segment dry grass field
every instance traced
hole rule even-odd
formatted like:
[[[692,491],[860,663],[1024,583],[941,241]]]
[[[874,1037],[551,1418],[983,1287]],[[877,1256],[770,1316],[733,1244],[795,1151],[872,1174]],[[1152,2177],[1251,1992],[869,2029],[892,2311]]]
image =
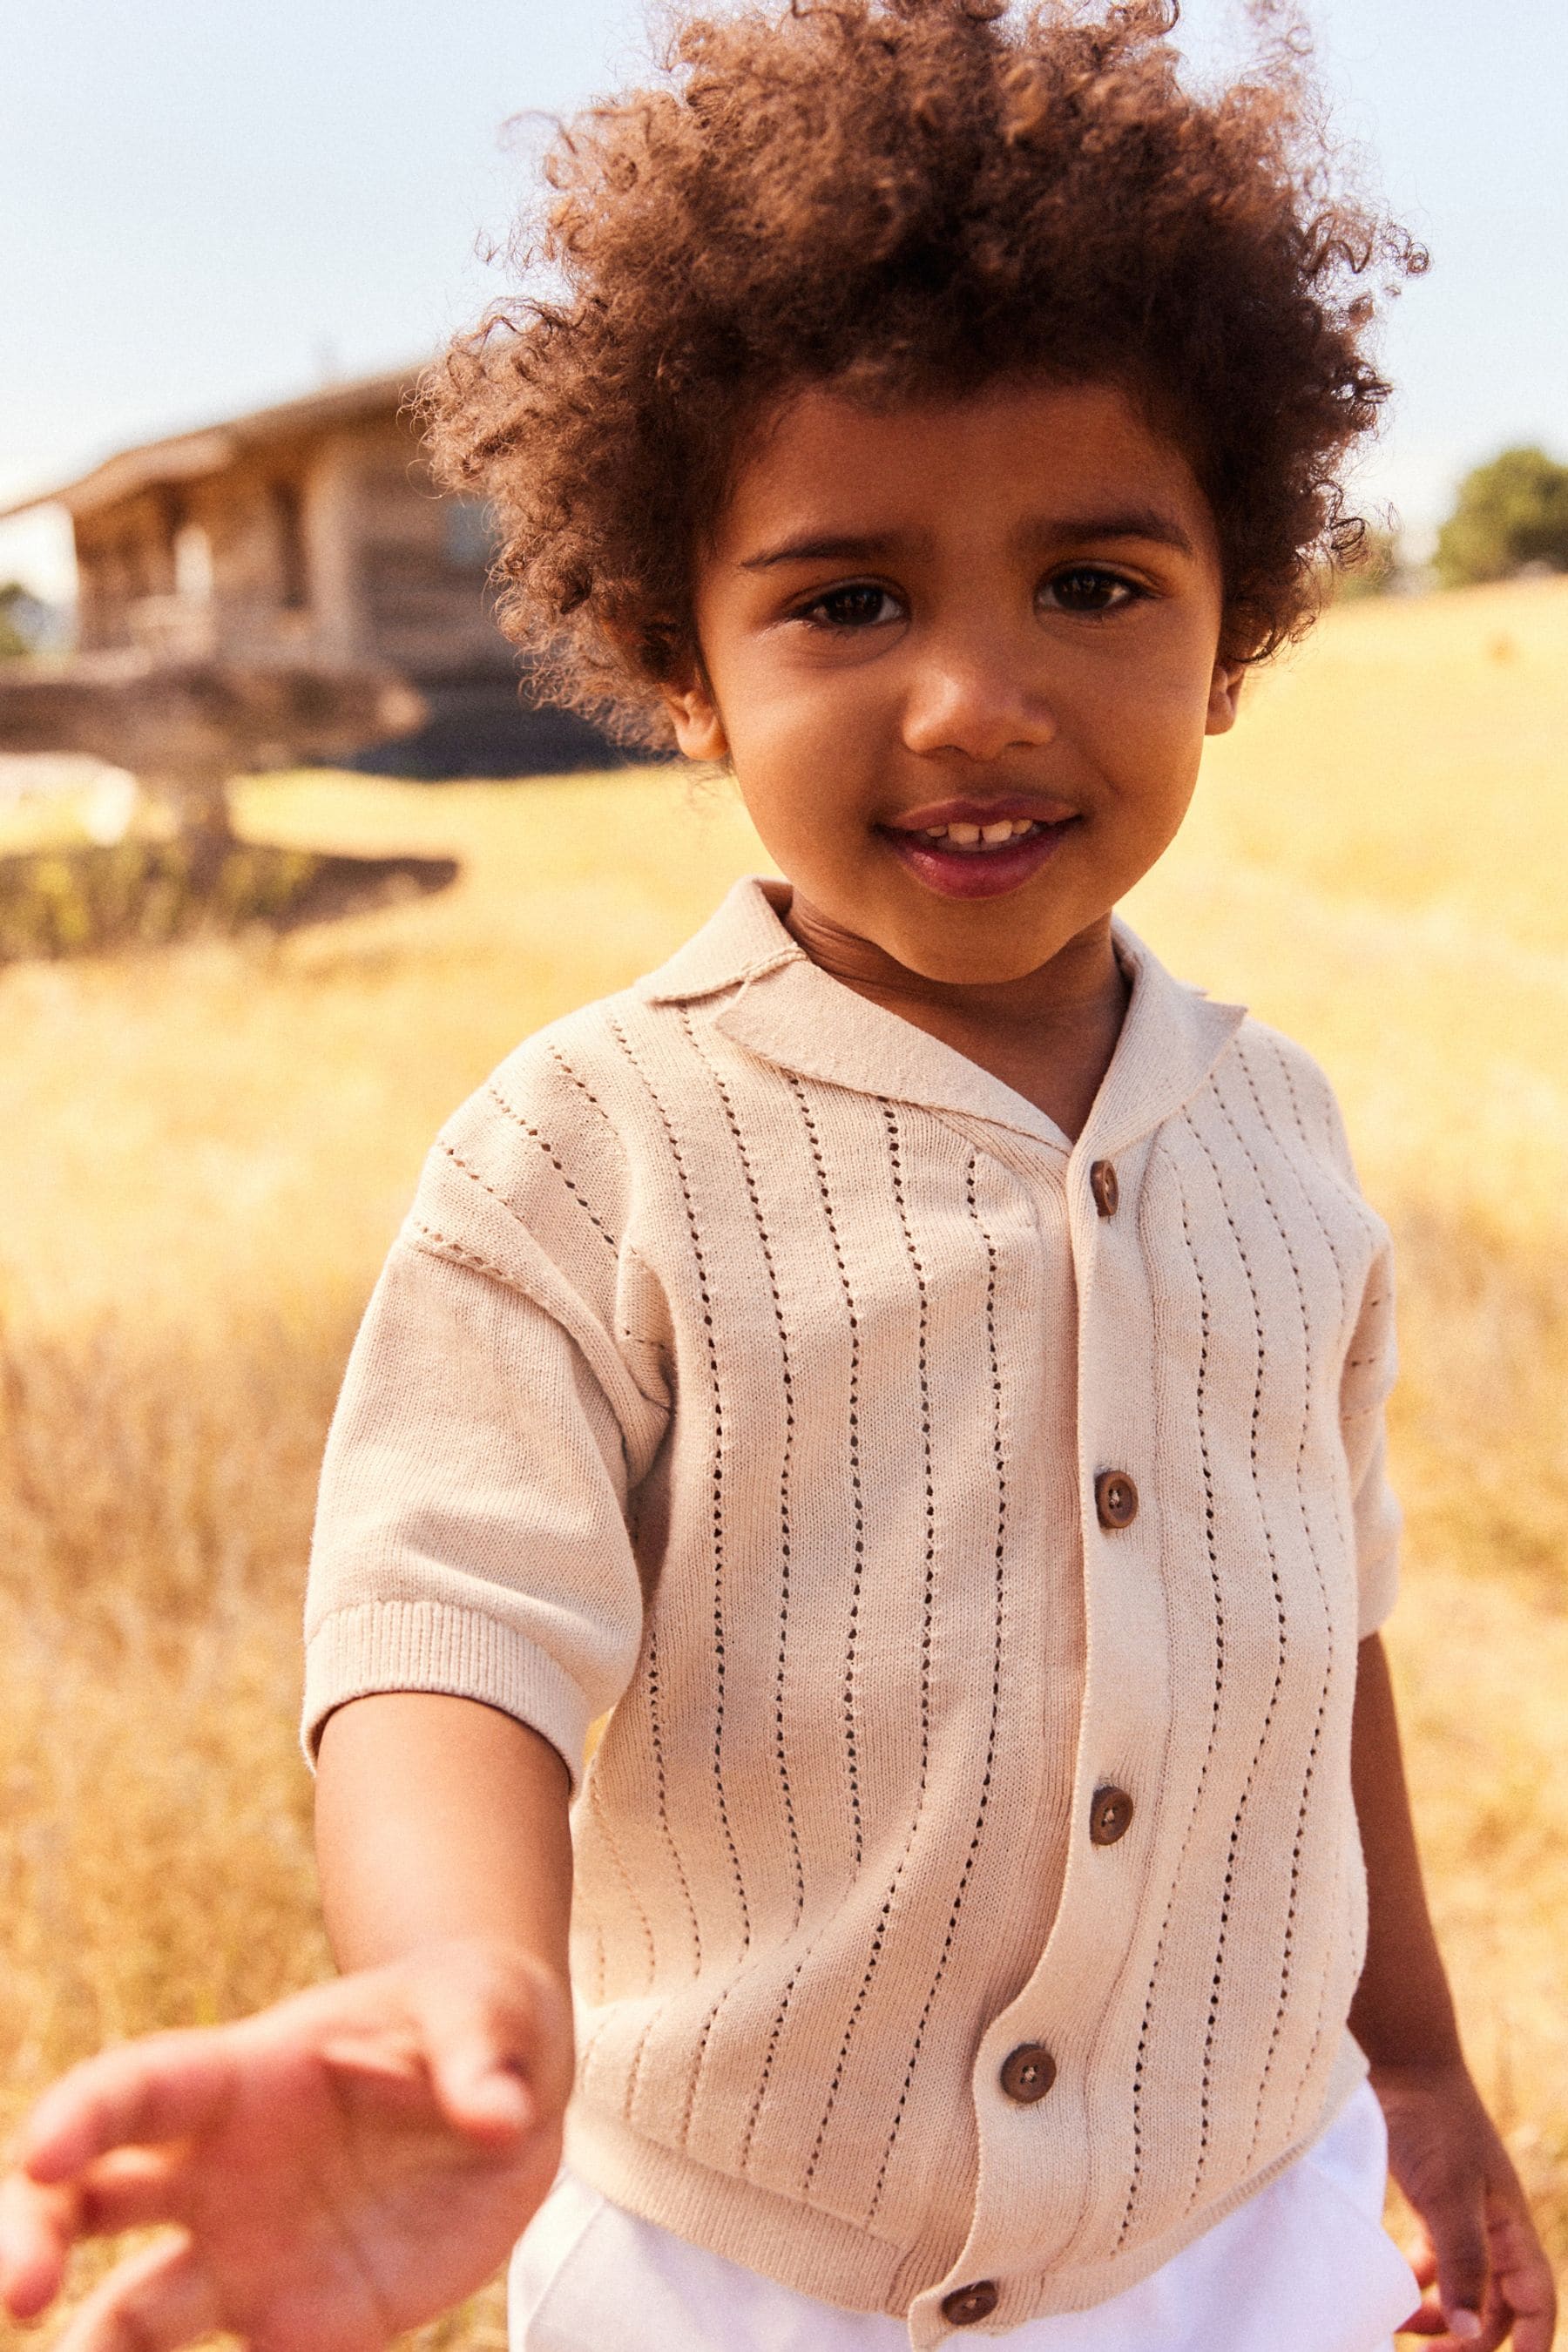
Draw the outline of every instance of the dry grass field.
[[[660,959],[761,855],[735,803],[658,772],[435,791],[316,774],[248,785],[241,820],[255,837],[353,850],[455,851],[465,875],[448,894],[276,940],[0,971],[0,1878],[2,2124],[60,2066],[110,2036],[241,2011],[324,1968],[308,1849],[308,1783],[294,1744],[300,1592],[319,1445],[354,1322],[436,1125],[521,1033]],[[1338,1084],[1367,1185],[1401,1244],[1405,1370],[1394,1410],[1396,1468],[1409,1518],[1405,1598],[1391,1630],[1431,1881],[1475,2066],[1500,2116],[1562,2263],[1568,2251],[1568,582],[1342,608],[1307,651],[1257,685],[1238,733],[1215,748],[1188,833],[1128,911],[1170,963],[1300,1035]],[[432,2336],[473,2347],[502,2340],[494,2293]]]

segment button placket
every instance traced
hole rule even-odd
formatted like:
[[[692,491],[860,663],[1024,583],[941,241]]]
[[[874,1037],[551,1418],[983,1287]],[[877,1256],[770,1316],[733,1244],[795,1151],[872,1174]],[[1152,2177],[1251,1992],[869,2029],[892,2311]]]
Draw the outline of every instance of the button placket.
[[[1100,1472],[1095,1478],[1095,1499],[1100,1526],[1109,1530],[1121,1529],[1131,1524],[1138,1512],[1139,1501],[1136,1485],[1126,1471],[1113,1469]]]
[[[955,2326],[971,2326],[987,2317],[995,2310],[999,2298],[999,2289],[994,2281],[982,2280],[952,2292],[944,2298],[941,2307],[943,2318]]]
[[[1044,2044],[1025,2043],[1014,2049],[1004,2062],[999,2073],[1001,2087],[1009,2098],[1019,2105],[1032,2105],[1043,2098],[1053,2086],[1058,2071],[1055,2060]]]
[[[1131,1826],[1134,1811],[1133,1800],[1124,1789],[1108,1784],[1096,1790],[1091,1804],[1089,1819],[1089,1834],[1091,1844],[1103,1847],[1119,1843]]]

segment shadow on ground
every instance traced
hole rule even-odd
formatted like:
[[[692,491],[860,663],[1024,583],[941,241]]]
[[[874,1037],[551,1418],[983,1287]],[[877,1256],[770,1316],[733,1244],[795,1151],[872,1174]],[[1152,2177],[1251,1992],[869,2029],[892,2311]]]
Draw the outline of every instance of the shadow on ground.
[[[250,930],[280,932],[433,894],[450,886],[460,869],[455,857],[361,856],[235,841],[204,845],[131,840],[110,846],[83,845],[0,856],[0,962],[91,955],[202,937],[231,937]]]

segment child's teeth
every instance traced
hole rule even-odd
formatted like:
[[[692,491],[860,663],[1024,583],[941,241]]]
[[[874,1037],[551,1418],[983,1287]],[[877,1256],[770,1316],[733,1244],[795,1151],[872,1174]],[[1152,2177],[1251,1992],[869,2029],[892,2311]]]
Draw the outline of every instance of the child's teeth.
[[[920,829],[919,837],[932,845],[968,850],[1003,845],[1017,838],[1035,833],[1038,828],[1034,820],[1008,818],[983,825],[961,821],[942,826]]]

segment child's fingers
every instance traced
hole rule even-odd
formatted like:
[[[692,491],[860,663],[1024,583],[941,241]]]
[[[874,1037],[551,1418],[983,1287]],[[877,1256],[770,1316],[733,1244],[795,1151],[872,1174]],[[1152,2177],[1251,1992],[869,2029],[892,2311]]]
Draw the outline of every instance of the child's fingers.
[[[225,2318],[208,2274],[197,2259],[187,2237],[182,2233],[150,2247],[119,2265],[77,2311],[53,2347],[53,2352],[173,2352],[224,2327]]]
[[[1469,2183],[1461,2181],[1423,2202],[1423,2215],[1436,2258],[1437,2298],[1447,2320],[1448,2332],[1457,2345],[1477,2348],[1483,2335],[1490,2265],[1480,2196]]]
[[[430,2069],[437,2098],[449,2122],[466,2133],[503,2142],[520,2136],[537,2119],[538,2105],[528,2080],[534,2035],[458,1992],[449,2000],[438,1995],[429,2002],[426,2016]]]
[[[450,2018],[426,2019],[423,2033],[406,2035],[371,2031],[338,2032],[321,2043],[321,2056],[338,2076],[374,2088],[391,2106],[403,2105],[411,2116],[436,2099],[447,2123],[466,2134],[506,2141],[528,2127],[537,2113],[521,2062],[507,2050],[505,2033],[458,2008]]]
[[[183,2219],[181,2190],[186,2183],[188,2166],[183,2155],[173,2156],[162,2149],[138,2147],[117,2149],[90,2166],[75,2189],[79,2236],[107,2235]]]
[[[51,2303],[61,2284],[66,2255],[76,2231],[76,2199],[72,2190],[41,2188],[18,2172],[0,2179],[0,2304],[14,2318],[26,2320],[37,2316]]]
[[[374,2032],[336,2034],[322,2043],[321,2056],[338,2076],[376,2089],[390,2110],[401,2105],[411,2117],[427,2107],[433,2094],[448,2124],[467,2134],[510,2138],[534,2120],[534,2105],[524,2078],[494,2032],[479,2026],[466,2031],[461,2021],[448,2032],[429,2031],[423,2038]]]
[[[1447,2323],[1436,2304],[1425,2302],[1395,2331],[1396,2336],[1426,2337],[1447,2335]]]
[[[321,2042],[320,2053],[322,2062],[341,2076],[349,2076],[392,2090],[424,2090],[428,2084],[428,2061],[422,2042],[415,2032],[390,2032],[381,2027],[354,2026],[331,2034]]]
[[[415,2004],[425,2036],[436,2093],[450,2123],[470,2136],[504,2144],[521,2136],[550,2107],[563,2104],[570,2081],[570,2015],[556,1988],[538,1979],[489,1970],[479,1961],[471,1967],[436,1971],[420,1986]]]
[[[78,2180],[61,2187],[43,2187],[18,2172],[0,2180],[0,2300],[15,2318],[37,2317],[59,2292],[67,2255],[73,2242],[96,2235],[108,2235],[178,2218],[178,2189],[185,2167],[161,2150],[119,2149],[90,2167]]]
[[[1492,2200],[1491,2246],[1495,2291],[1512,2321],[1512,2352],[1550,2352],[1556,2328],[1557,2297],[1552,2265],[1542,2246],[1517,2183],[1510,2182]]]
[[[1487,2325],[1475,2338],[1461,2338],[1453,2333],[1441,2305],[1434,2297],[1427,2297],[1394,2332],[1399,2338],[1409,2336],[1429,2340],[1429,2352],[1489,2352],[1500,2339]]]
[[[156,2034],[89,2060],[68,2073],[41,2097],[18,2136],[16,2153],[21,2168],[35,2181],[46,2185],[68,2180],[110,2149],[130,2145],[153,2145],[193,2137],[211,2127],[232,2095],[233,2071],[226,2028]]]
[[[1515,2315],[1510,2340],[1513,2352],[1551,2352],[1555,2339],[1556,2319],[1554,2304],[1549,2304],[1531,2313],[1519,2313]]]
[[[1426,2352],[1495,2352],[1508,2336],[1508,2316],[1493,2308],[1485,2315],[1479,2334],[1472,2338],[1455,2336],[1440,2306],[1435,2302],[1424,2302],[1420,2308],[1394,2332],[1398,2338],[1417,2337],[1426,2340]]]
[[[1436,2256],[1432,2249],[1429,2238],[1423,2231],[1415,2246],[1407,2249],[1407,2258],[1418,2284],[1425,2292],[1435,2285],[1437,2274]]]
[[[537,2120],[537,2105],[518,2063],[477,2037],[437,2053],[435,2073],[438,2097],[450,2123],[471,2135],[503,2142],[521,2136]]]

